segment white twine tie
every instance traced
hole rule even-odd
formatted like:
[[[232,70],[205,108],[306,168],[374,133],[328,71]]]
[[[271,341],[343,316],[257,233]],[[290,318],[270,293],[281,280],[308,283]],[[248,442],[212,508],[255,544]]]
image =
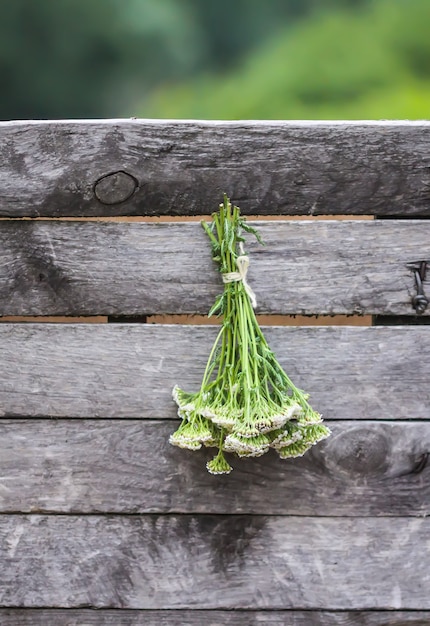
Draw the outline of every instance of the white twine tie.
[[[241,255],[237,257],[236,262],[238,270],[237,272],[230,272],[222,274],[222,279],[225,284],[233,282],[237,282],[241,281],[244,287],[245,291],[249,297],[253,308],[256,308],[257,304],[256,296],[252,289],[247,281],[247,276],[249,265],[249,257],[242,252],[244,252],[242,243],[240,245]]]

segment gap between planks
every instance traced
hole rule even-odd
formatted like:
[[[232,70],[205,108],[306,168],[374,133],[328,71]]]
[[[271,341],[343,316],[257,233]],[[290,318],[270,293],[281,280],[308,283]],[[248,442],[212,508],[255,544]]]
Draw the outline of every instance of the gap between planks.
[[[367,315],[360,316],[356,315],[317,315],[313,316],[291,315],[257,315],[257,319],[260,325],[273,326],[372,326],[372,315]],[[108,316],[86,316],[78,317],[56,316],[5,316],[0,318],[0,323],[44,323],[67,324],[73,323],[92,324],[105,324],[109,322]],[[214,317],[209,318],[203,315],[165,315],[147,315],[146,322],[136,321],[136,323],[192,325],[221,325],[221,319]],[[117,321],[121,322],[121,317],[117,317]],[[125,321],[123,323],[135,323]]]
[[[48,221],[95,222],[135,222],[139,223],[186,222],[199,222],[202,220],[209,222],[213,220],[210,215],[197,215],[195,216],[123,216],[101,217],[18,217],[11,218],[9,217],[0,217],[0,221]],[[295,216],[281,215],[247,215],[245,220],[250,221],[319,221],[364,220],[372,220],[376,218],[371,215],[320,215],[316,216],[308,215],[299,215]]]
[[[220,609],[160,609],[156,610],[146,609],[122,609],[118,608],[106,609],[85,608],[75,609],[60,609],[45,607],[35,609],[18,607],[12,607],[0,610],[1,626],[57,626],[67,620],[68,626],[98,626],[102,624],[108,626],[197,626],[204,624],[215,626],[211,619],[216,619],[218,625],[235,626],[255,626],[259,625],[288,626],[408,626],[427,626],[430,622],[430,612],[417,609],[405,611],[392,610],[388,611],[379,609],[367,611],[344,609],[332,611],[305,609],[299,611],[292,609],[244,609],[227,611]]]

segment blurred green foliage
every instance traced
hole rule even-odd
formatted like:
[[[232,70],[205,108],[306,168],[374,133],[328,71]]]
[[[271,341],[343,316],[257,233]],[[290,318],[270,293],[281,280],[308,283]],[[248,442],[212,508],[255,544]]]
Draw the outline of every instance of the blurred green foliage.
[[[0,0],[0,119],[128,116],[231,119],[356,118],[428,117],[430,89],[430,0],[216,0]]]
[[[428,118],[430,109],[430,0],[376,0],[357,6],[322,11],[319,5],[309,18],[290,28],[286,28],[243,61],[234,71],[222,74],[207,74],[191,81],[164,86],[143,103],[140,113],[144,116],[214,119],[315,119]]]
[[[180,8],[175,0],[0,0],[0,84],[3,92],[0,101],[0,118],[45,118],[99,116],[119,114],[128,108],[130,102],[142,97],[162,76],[167,79],[187,75],[196,62],[200,34],[191,12]]]

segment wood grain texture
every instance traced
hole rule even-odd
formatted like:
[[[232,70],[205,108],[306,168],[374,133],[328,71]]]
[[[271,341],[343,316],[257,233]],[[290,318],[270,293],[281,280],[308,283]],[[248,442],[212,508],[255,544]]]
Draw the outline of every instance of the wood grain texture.
[[[150,315],[160,313],[207,313],[223,288],[221,278],[211,258],[209,241],[199,224],[73,223],[56,222],[0,221],[0,315]],[[414,275],[406,264],[422,259],[430,259],[430,222],[424,220],[358,221],[340,222],[259,222],[258,227],[267,246],[262,247],[249,235],[247,246],[252,259],[249,277],[258,300],[257,313],[277,314],[416,314],[411,301],[416,292]],[[427,280],[424,288],[430,291]]]
[[[45,421],[0,421],[0,512],[105,513],[187,513],[309,515],[332,516],[424,516],[430,514],[430,468],[426,462],[430,449],[430,423],[327,422],[333,432],[331,438],[315,447],[302,458],[285,461],[272,452],[260,459],[232,460],[234,471],[227,477],[215,477],[207,473],[204,463],[213,456],[213,450],[186,452],[170,445],[167,440],[176,426],[175,422],[57,420]]]
[[[0,515],[0,607],[122,608],[147,609],[169,608],[278,609],[413,609],[430,610],[429,583],[430,519],[392,518],[336,518],[233,516],[36,516]]]
[[[21,416],[149,418],[174,418],[176,414],[171,392],[175,383],[190,391],[198,390],[206,361],[217,332],[217,327],[205,327],[169,325],[1,324],[0,329],[0,416],[12,418]],[[312,404],[328,419],[428,419],[430,415],[430,389],[428,383],[430,375],[430,328],[423,327],[302,327],[266,327],[264,331],[269,343],[295,384],[311,393]]]
[[[430,123],[423,122],[219,122],[140,120],[105,120],[101,121],[6,122],[0,123],[0,214],[9,217],[27,216],[170,215],[212,213],[225,191],[246,213],[319,215],[326,214],[430,215]]]
[[[0,623],[4,626],[203,626],[259,626],[263,625],[274,626],[428,626],[430,622],[430,612],[422,611],[380,611],[376,612],[362,611],[335,612],[331,611],[274,611],[170,610],[147,610],[143,611],[135,610],[49,609],[0,609]]]

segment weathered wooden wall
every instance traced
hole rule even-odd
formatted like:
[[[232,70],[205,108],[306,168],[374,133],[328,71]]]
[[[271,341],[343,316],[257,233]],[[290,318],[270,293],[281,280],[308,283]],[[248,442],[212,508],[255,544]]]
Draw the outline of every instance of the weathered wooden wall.
[[[322,411],[334,434],[299,460],[281,461],[274,455],[234,462],[233,474],[214,478],[204,470],[208,452],[191,453],[171,447],[167,441],[177,422],[170,394],[174,383],[196,389],[215,330],[209,327],[130,324],[1,324],[0,331],[0,626],[172,625],[419,626],[430,624],[430,385],[430,326],[266,328],[267,337],[292,378],[312,393],[312,403]],[[415,282],[407,264],[430,256],[430,123],[256,123],[150,122],[134,121],[0,123],[0,275],[0,315],[88,315],[141,316],[166,313],[206,313],[221,285],[199,224],[146,224],[58,221],[54,217],[207,214],[214,210],[224,190],[249,214],[320,215],[339,214],[384,216],[391,219],[364,221],[261,222],[265,248],[248,240],[253,262],[249,276],[259,300],[259,312],[303,314],[374,314],[379,316],[411,316]],[[47,220],[6,219],[40,216]]]
[[[389,517],[426,516],[430,514],[430,486],[424,470],[425,457],[430,447],[430,426],[429,422],[327,421],[334,434],[325,444],[314,448],[302,458],[281,462],[274,454],[255,460],[231,460],[235,470],[228,479],[216,478],[203,471],[204,461],[212,456],[211,450],[194,455],[168,445],[168,438],[175,426],[174,421],[138,420],[22,420],[3,420],[0,424],[0,513],[16,512],[75,513],[139,513],[238,514],[355,517],[376,515]]]
[[[81,122],[1,122],[0,214],[8,217],[31,216],[188,215],[214,212],[214,202],[226,191],[249,214],[323,215],[327,214],[430,215],[430,122],[233,122],[109,120]]]
[[[41,624],[45,626],[57,626],[66,624],[71,626],[141,626],[225,626],[307,626],[427,626],[430,622],[430,612],[422,611],[407,612],[403,611],[378,612],[360,611],[344,611],[340,612],[326,611],[246,611],[236,610],[232,611],[178,610],[101,610],[93,611],[86,609],[67,610],[47,609],[22,610],[0,609],[1,623],[10,626],[33,626]]]
[[[199,224],[181,223],[145,224],[19,221],[3,222],[0,231],[0,315],[150,315],[160,313],[207,313],[219,291],[219,275],[213,269],[207,238]],[[414,275],[407,265],[428,252],[428,234],[425,220],[349,221],[282,222],[259,222],[258,227],[266,245],[262,246],[248,237],[247,249],[252,257],[249,277],[258,296],[258,312],[273,314],[411,314],[411,297],[416,293]]]

